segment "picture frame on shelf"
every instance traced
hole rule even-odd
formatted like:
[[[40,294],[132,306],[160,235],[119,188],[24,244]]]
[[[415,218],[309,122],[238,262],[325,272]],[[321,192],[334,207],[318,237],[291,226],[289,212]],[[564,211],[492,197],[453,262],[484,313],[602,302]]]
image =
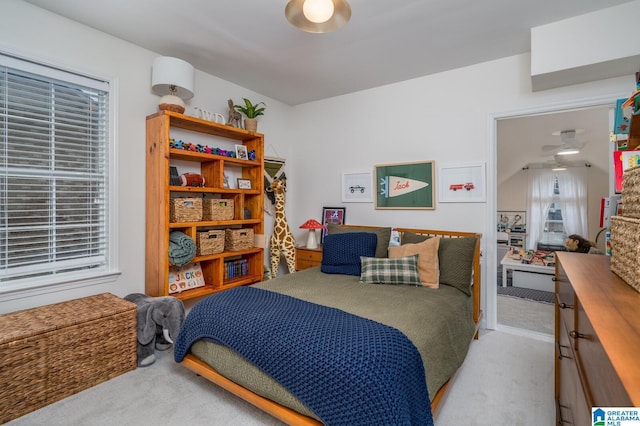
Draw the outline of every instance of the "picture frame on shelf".
[[[321,234],[321,244],[328,231],[328,224],[332,224],[341,225],[345,224],[346,212],[346,207],[323,207],[322,212],[322,222],[321,222],[324,227]]]
[[[364,203],[369,202],[373,202],[373,185],[372,170],[349,170],[342,173],[342,184],[341,188],[342,198],[342,202],[360,202]]]
[[[248,153],[247,148],[245,145],[237,144],[235,146],[236,155],[237,159],[248,160]]]
[[[486,202],[486,172],[484,163],[476,163],[472,164],[452,165],[443,165],[439,167],[438,174],[438,201],[443,203]]]
[[[237,181],[238,189],[252,189],[252,183],[250,179],[248,179],[238,178]]]
[[[375,209],[414,209],[431,210],[435,209],[435,161],[423,161],[421,162],[414,162],[378,165],[374,166],[375,198]]]

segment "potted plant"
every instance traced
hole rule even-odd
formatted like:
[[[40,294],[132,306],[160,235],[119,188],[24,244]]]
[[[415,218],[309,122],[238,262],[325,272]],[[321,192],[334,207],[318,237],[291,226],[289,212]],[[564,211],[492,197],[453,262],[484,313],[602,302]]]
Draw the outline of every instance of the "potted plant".
[[[257,122],[256,118],[264,113],[266,106],[265,102],[260,102],[254,105],[247,98],[243,98],[244,105],[234,105],[235,109],[239,111],[244,114],[247,118],[245,120],[245,130],[257,131]]]

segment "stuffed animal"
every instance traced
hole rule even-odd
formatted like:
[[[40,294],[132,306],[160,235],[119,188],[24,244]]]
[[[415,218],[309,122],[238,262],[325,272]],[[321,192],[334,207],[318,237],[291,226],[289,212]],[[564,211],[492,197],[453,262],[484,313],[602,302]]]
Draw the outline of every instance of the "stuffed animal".
[[[564,243],[564,245],[569,251],[573,252],[584,253],[589,253],[594,251],[596,244],[576,234],[573,234],[568,236]]]
[[[163,351],[169,349],[177,337],[185,317],[185,310],[182,301],[173,296],[153,297],[137,293],[127,295],[124,299],[137,304],[137,366],[144,367],[152,364],[156,361],[155,349]]]

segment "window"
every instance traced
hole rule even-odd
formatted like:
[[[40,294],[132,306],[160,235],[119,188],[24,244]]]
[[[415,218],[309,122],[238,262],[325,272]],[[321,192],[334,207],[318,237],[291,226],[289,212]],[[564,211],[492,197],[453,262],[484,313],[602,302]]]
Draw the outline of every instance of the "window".
[[[560,195],[557,175],[554,182],[552,202],[549,204],[544,225],[544,231],[540,243],[544,245],[553,246],[563,246],[566,235],[564,231],[564,226],[562,218],[562,211],[560,201]]]
[[[587,167],[572,167],[560,173],[547,169],[528,169],[528,190],[527,217],[529,221],[526,228],[529,235],[526,248],[536,250],[539,244],[543,246],[562,246],[566,235],[574,234],[587,235],[588,226],[587,217]]]
[[[109,193],[109,83],[7,56],[0,56],[0,292],[22,289],[49,284],[92,278],[110,271],[111,265],[109,229],[110,206]]]

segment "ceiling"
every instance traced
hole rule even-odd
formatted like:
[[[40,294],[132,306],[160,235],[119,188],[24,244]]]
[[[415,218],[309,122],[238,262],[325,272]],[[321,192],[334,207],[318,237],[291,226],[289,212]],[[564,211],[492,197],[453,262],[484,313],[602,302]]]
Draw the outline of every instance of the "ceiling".
[[[292,27],[284,18],[285,0],[25,0],[30,3],[87,25],[165,56],[174,56],[188,61],[198,69],[290,105],[300,104],[527,52],[530,48],[530,28],[628,2],[624,0],[351,0],[352,19],[343,29],[325,34],[306,33]]]
[[[541,167],[548,168],[557,161],[565,163],[570,166],[582,166],[587,163],[597,166],[604,166],[604,172],[608,173],[609,144],[610,125],[609,120],[610,110],[613,105],[605,105],[594,107],[543,114],[524,116],[498,120],[497,125],[497,182],[498,186],[514,176],[524,167],[536,168]],[[546,152],[541,148],[545,145],[561,145],[561,136],[552,134],[564,130],[578,130],[575,139],[584,145],[578,154],[554,158],[554,151]]]

